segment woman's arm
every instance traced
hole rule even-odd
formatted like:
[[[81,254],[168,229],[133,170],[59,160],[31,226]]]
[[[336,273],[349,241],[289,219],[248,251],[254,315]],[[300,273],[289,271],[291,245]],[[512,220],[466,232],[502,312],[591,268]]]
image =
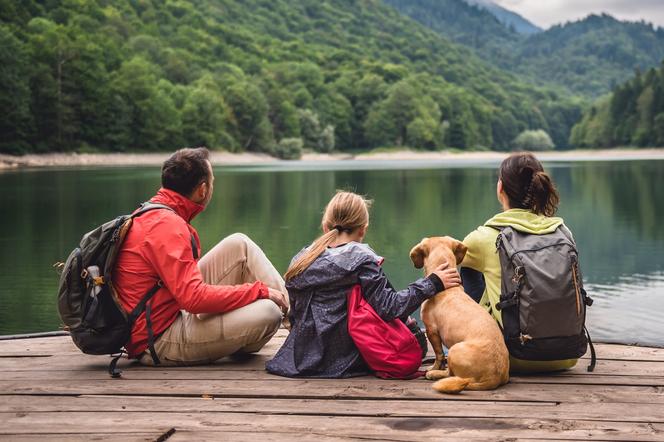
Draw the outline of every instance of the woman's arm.
[[[435,274],[419,279],[411,284],[404,290],[396,291],[390,283],[381,267],[376,263],[363,264],[359,270],[359,282],[361,286],[363,296],[381,318],[387,322],[397,318],[404,320],[420,306],[423,301],[433,296],[444,289],[443,281]]]
[[[483,234],[478,228],[467,235],[462,242],[467,247],[467,251],[462,262],[461,262],[460,266],[470,268],[483,273],[484,267],[484,260],[482,244],[482,236]]]

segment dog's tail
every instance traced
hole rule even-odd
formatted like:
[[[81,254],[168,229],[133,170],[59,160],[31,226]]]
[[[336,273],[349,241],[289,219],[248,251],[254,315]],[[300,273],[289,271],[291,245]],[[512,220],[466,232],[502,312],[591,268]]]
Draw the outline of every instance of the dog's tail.
[[[469,378],[461,378],[457,376],[452,376],[440,380],[436,382],[432,385],[432,388],[440,392],[444,393],[453,394],[458,393],[465,389],[470,383],[473,380]]]

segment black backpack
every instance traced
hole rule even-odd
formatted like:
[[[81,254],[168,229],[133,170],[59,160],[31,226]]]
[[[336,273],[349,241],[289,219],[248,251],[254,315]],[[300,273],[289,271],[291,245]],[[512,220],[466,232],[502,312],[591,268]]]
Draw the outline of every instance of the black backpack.
[[[502,313],[503,333],[510,355],[521,360],[547,361],[579,358],[584,355],[590,343],[591,361],[587,371],[593,371],[596,360],[595,351],[585,324],[586,309],[593,301],[584,290],[579,265],[578,253],[571,232],[562,224],[553,233],[541,235],[524,233],[509,227],[501,227],[496,243],[501,265],[501,296],[497,307]]]
[[[129,340],[134,322],[145,311],[148,328],[148,348],[156,366],[160,363],[154,348],[154,336],[151,320],[151,304],[148,302],[161,287],[163,282],[158,281],[143,297],[134,309],[128,313],[122,307],[112,282],[112,275],[118,254],[134,218],[152,210],[161,209],[172,210],[169,206],[147,202],[143,204],[132,215],[122,215],[85,234],[82,238],[79,246],[73,250],[62,267],[58,295],[58,310],[65,329],[69,331],[75,345],[86,354],[100,355],[105,354],[116,355],[108,369],[112,377],[119,377],[121,372],[116,368],[117,361],[124,351],[124,347]],[[192,245],[196,258],[197,250],[192,235]]]

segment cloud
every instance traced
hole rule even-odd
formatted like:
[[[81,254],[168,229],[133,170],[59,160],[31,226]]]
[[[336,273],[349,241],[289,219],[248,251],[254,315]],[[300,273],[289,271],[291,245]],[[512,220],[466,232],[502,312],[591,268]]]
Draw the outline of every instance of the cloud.
[[[584,18],[590,14],[608,13],[622,20],[638,21],[643,20],[653,23],[658,26],[664,26],[664,1],[660,0],[493,0],[498,4],[520,14],[537,25],[548,27],[552,25]]]

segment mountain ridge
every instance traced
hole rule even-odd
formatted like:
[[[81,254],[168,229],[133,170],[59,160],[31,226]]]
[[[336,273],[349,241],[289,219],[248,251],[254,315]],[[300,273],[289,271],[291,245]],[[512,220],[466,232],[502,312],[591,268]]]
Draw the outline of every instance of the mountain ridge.
[[[513,32],[506,26],[497,27],[496,22],[463,0],[385,0],[388,4],[438,33],[474,50],[485,60],[528,81],[543,85],[550,84],[565,88],[571,93],[595,98],[610,91],[613,86],[629,78],[636,67],[643,70],[656,65],[664,58],[664,29],[655,27],[645,22],[620,21],[607,14],[592,14],[582,19],[554,26],[544,31],[526,36]]]
[[[516,12],[501,6],[490,0],[464,0],[469,4],[478,6],[490,12],[503,24],[508,27],[512,27],[517,32],[524,35],[531,35],[542,31],[544,30]]]

